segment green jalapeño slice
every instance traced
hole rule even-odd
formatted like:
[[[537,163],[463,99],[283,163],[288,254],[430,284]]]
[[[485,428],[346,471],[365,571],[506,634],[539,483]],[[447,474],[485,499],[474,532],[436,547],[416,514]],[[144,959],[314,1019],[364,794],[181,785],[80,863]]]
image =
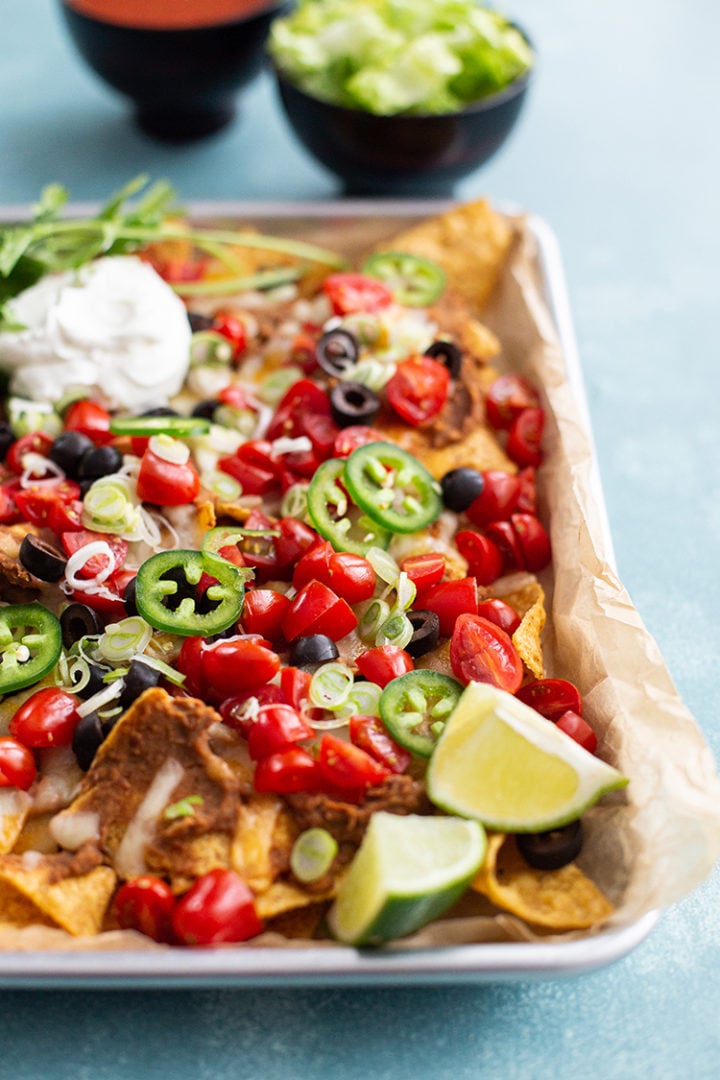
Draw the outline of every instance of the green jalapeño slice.
[[[52,669],[58,660],[62,649],[62,635],[59,620],[39,603],[13,605],[0,608],[0,694],[6,694],[33,685]]]
[[[410,533],[421,530],[438,518],[443,506],[439,485],[425,467],[410,454],[391,443],[373,442],[360,447],[351,454],[345,463],[344,482],[351,497],[377,524],[393,533]]]
[[[312,523],[319,533],[337,550],[365,556],[371,547],[387,548],[392,536],[391,532],[382,526],[349,498],[344,486],[345,459],[331,459],[318,466],[308,489],[307,500],[308,513]]]
[[[444,290],[446,283],[445,272],[438,264],[427,258],[404,252],[388,251],[373,254],[363,263],[362,272],[381,281],[386,284],[398,302],[406,306],[424,307],[436,301]]]
[[[154,628],[181,636],[207,637],[219,633],[233,625],[240,616],[244,595],[244,577],[233,564],[220,558],[208,559],[201,552],[194,550],[172,550],[150,557],[139,569],[136,581],[136,604],[139,614]],[[201,595],[197,588],[204,573],[215,579]]]
[[[419,669],[395,678],[388,683],[382,693],[379,704],[381,718],[390,735],[400,745],[419,757],[430,757],[449,717],[457,705],[464,687],[452,677],[430,670]]]

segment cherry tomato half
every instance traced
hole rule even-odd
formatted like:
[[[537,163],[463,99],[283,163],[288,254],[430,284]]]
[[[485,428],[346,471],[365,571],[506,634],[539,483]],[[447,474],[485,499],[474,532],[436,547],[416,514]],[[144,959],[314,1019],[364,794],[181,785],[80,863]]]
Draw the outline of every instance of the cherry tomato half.
[[[30,484],[26,487],[18,490],[14,493],[15,503],[25,519],[35,525],[41,526],[50,525],[51,516],[56,507],[61,507],[79,500],[81,492],[79,485],[71,480],[58,480],[54,482],[46,482],[41,485]]]
[[[508,456],[519,465],[537,467],[542,463],[542,437],[544,426],[544,412],[542,408],[525,408],[513,421],[508,433],[506,448]]]
[[[19,476],[24,472],[23,460],[26,454],[31,453],[47,457],[53,442],[53,437],[43,432],[31,432],[21,437],[13,443],[7,451],[6,460],[7,467],[14,473]]]
[[[253,687],[261,686],[271,680],[280,669],[280,660],[277,654],[256,639],[233,637],[206,643],[200,654],[201,677],[205,684],[205,691],[213,701],[223,700]]]
[[[393,296],[389,289],[379,281],[356,272],[339,272],[328,275],[323,284],[323,290],[330,301],[335,315],[345,315],[360,312],[376,312],[393,304]]]
[[[283,620],[291,605],[291,601],[282,593],[271,589],[251,589],[245,595],[242,616],[242,626],[246,633],[259,635],[271,641],[277,641],[282,635],[282,626]]]
[[[489,598],[478,604],[478,614],[499,626],[510,636],[516,631],[521,622],[520,616],[510,605],[498,598]]]
[[[524,409],[539,406],[539,395],[533,386],[522,376],[515,374],[505,374],[498,377],[490,386],[486,395],[486,416],[489,424],[496,429],[508,429],[516,418]]]
[[[484,483],[482,492],[471,504],[466,511],[468,519],[474,524],[482,526],[489,522],[507,519],[515,509],[522,487],[521,482],[517,476],[500,470],[484,470],[482,474]]]
[[[402,773],[406,770],[412,759],[412,755],[393,740],[387,732],[381,720],[373,716],[363,716],[359,715],[349,718],[349,733],[352,743],[366,752],[382,765],[394,773]]]
[[[233,696],[222,701],[218,707],[218,711],[227,725],[237,731],[247,739],[253,721],[252,714],[247,711],[248,702],[252,699],[261,707],[266,705],[279,704],[288,704],[287,698],[282,688],[272,683],[268,683]]]
[[[395,412],[405,421],[416,426],[426,423],[438,414],[446,403],[449,394],[450,376],[448,368],[439,361],[425,355],[412,357],[398,364],[395,373],[386,385],[387,400]]]
[[[523,674],[522,662],[509,636],[499,626],[480,616],[471,614],[461,614],[457,620],[450,644],[450,660],[453,673],[463,684],[473,681],[489,683],[514,694],[521,685]]]
[[[582,717],[572,710],[568,710],[557,719],[556,726],[590,753],[594,754],[597,749],[598,741],[594,732]]]
[[[148,447],[142,457],[137,482],[137,494],[142,501],[163,506],[177,506],[192,502],[200,489],[200,478],[190,459],[184,463],[169,461]]]
[[[356,657],[356,664],[361,674],[368,680],[383,688],[393,679],[414,669],[414,662],[409,653],[395,645],[383,645],[368,650]]]
[[[318,763],[321,774],[328,783],[337,788],[354,792],[362,791],[369,786],[380,782],[391,774],[391,770],[358,746],[325,732],[320,742]]]
[[[113,437],[109,430],[111,417],[108,411],[98,403],[88,399],[82,399],[72,403],[64,413],[63,422],[66,431],[76,431],[87,436],[97,445],[107,444]]]
[[[101,541],[108,545],[111,552],[114,564],[111,574],[115,574],[123,564],[128,551],[128,543],[123,538],[107,533],[101,533],[86,529],[62,532],[60,537],[63,549],[69,557],[92,543]],[[100,554],[91,556],[78,572],[79,576],[85,578],[94,578],[107,569],[107,556]]]
[[[145,874],[124,883],[115,896],[114,907],[120,928],[135,930],[161,943],[169,943],[173,941],[172,919],[176,904],[176,900],[168,883],[155,875]]]
[[[37,771],[33,754],[29,748],[15,738],[5,736],[0,738],[0,787],[16,787],[22,790],[28,790],[34,781]]]
[[[445,572],[446,566],[445,556],[440,553],[428,552],[412,556],[408,556],[400,562],[400,569],[405,572],[416,587],[417,592],[421,593],[428,588],[441,582]]]
[[[332,456],[346,458],[356,449],[371,442],[383,441],[386,437],[382,432],[369,426],[361,425],[350,425],[339,432],[334,443]]]
[[[472,530],[460,530],[455,537],[455,543],[460,553],[467,561],[469,574],[475,577],[480,585],[487,586],[496,580],[501,574],[503,570],[503,557],[498,547],[490,538]]]
[[[331,544],[326,541],[316,545],[306,552],[297,564],[293,574],[293,584],[298,590],[313,580],[322,582],[350,604],[355,604],[371,598],[374,594],[376,582],[375,572],[369,561],[361,556],[346,552],[335,552]]]
[[[291,641],[301,635],[324,634],[336,641],[343,637],[357,626],[358,618],[348,603],[320,581],[312,580],[299,591],[283,621],[283,630],[286,640]]]
[[[449,638],[453,633],[457,620],[464,615],[473,615],[477,613],[478,600],[477,583],[475,577],[469,576],[462,579],[444,582],[430,588],[423,593],[420,602],[423,608],[436,613],[440,621],[440,635]]]
[[[248,726],[248,751],[251,759],[256,761],[289,747],[296,743],[313,738],[315,731],[299,714],[294,708],[287,704],[276,703],[261,706],[253,720]]]
[[[287,794],[299,792],[318,792],[322,786],[322,776],[317,762],[307,750],[298,746],[293,746],[260,759],[257,763],[254,776],[254,786],[257,792],[271,792],[279,794]]]
[[[223,336],[233,346],[233,358],[237,359],[247,346],[248,338],[247,326],[242,314],[227,310],[217,313],[214,318],[212,329]]]
[[[514,529],[522,552],[524,567],[531,572],[540,572],[551,560],[551,547],[548,535],[542,524],[534,514],[524,513],[516,513],[511,516],[511,523]]]
[[[26,746],[36,748],[70,745],[77,725],[80,719],[77,710],[79,699],[74,695],[58,687],[47,687],[34,692],[16,711],[10,723],[10,735]]]
[[[244,881],[232,870],[217,868],[199,877],[190,889],[177,903],[173,917],[173,929],[178,939],[188,946],[205,946],[228,942],[240,942],[256,936],[263,931],[263,925],[256,912],[253,894]]]
[[[516,696],[522,701],[550,720],[557,721],[563,713],[570,710],[581,716],[583,710],[581,694],[575,685],[570,681],[559,678],[545,678],[531,681],[524,686],[518,691]]]

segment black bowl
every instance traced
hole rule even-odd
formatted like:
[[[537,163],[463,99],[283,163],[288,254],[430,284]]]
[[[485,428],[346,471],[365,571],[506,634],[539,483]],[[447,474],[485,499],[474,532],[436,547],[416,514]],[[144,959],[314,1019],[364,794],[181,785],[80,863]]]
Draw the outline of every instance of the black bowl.
[[[342,179],[346,194],[438,195],[451,193],[454,183],[490,159],[507,139],[522,109],[532,74],[531,68],[501,91],[480,100],[455,113],[381,116],[324,101],[305,93],[275,67],[275,75],[281,102],[295,135],[313,156]]]
[[[285,0],[268,0],[251,5],[248,14],[230,23],[179,29],[148,29],[108,23],[82,14],[61,0],[61,11],[71,38],[83,59],[98,76],[133,102],[136,121],[142,129],[156,137],[170,141],[186,141],[202,137],[222,128],[234,117],[236,110],[235,94],[262,71],[266,38],[271,23],[288,6]]]

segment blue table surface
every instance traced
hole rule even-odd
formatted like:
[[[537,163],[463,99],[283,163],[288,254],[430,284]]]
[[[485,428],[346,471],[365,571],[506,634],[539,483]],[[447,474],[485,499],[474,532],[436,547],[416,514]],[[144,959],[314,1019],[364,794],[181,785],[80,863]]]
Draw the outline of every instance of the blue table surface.
[[[720,549],[720,477],[717,345],[720,154],[715,113],[720,81],[717,59],[720,8],[711,0],[681,6],[676,0],[508,2],[507,9],[527,26],[541,60],[529,104],[511,141],[496,159],[457,186],[458,198],[488,196],[525,207],[548,219],[562,247],[619,572],[717,757],[720,738],[717,698],[720,649],[717,560]],[[602,1078],[702,1078],[720,1074],[720,878],[717,873],[689,897],[666,912],[650,937],[620,962],[586,976],[495,985],[361,989],[296,989],[164,991],[4,991],[0,1019],[0,1074],[11,1078],[117,1078],[344,1077],[491,1077],[562,1080],[591,1072]],[[3,0],[0,45],[0,203],[29,203],[49,179],[63,182],[78,200],[102,198],[138,171],[169,178],[186,199],[324,199],[338,194],[333,177],[305,156],[282,117],[270,82],[263,75],[243,95],[241,113],[231,128],[201,143],[172,147],[155,143],[131,127],[124,104],[81,64],[60,24],[54,0]]]

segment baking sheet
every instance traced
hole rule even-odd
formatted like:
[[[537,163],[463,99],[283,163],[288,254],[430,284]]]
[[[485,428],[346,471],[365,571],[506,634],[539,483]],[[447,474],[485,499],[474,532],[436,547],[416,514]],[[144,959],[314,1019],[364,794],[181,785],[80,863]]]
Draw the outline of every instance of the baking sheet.
[[[652,911],[629,924],[571,941],[490,943],[409,951],[400,945],[365,953],[346,948],[260,948],[205,950],[42,951],[0,952],[0,985],[17,987],[244,986],[321,984],[326,985],[418,982],[496,981],[576,974],[606,965],[629,953],[650,931],[659,917]],[[283,231],[332,246],[341,230],[344,246],[352,256],[354,245],[359,251],[383,236],[445,209],[448,204],[439,201],[407,202],[337,202],[317,204],[199,203],[190,208],[194,217],[254,219],[260,229]],[[548,224],[535,215],[525,219],[537,247],[537,270],[560,344],[569,383],[575,396],[579,421],[590,435],[588,411],[558,244]],[[613,551],[596,466],[591,476],[606,553]],[[25,216],[28,208],[0,211],[3,220]],[[92,208],[77,206],[70,209],[81,214]]]

